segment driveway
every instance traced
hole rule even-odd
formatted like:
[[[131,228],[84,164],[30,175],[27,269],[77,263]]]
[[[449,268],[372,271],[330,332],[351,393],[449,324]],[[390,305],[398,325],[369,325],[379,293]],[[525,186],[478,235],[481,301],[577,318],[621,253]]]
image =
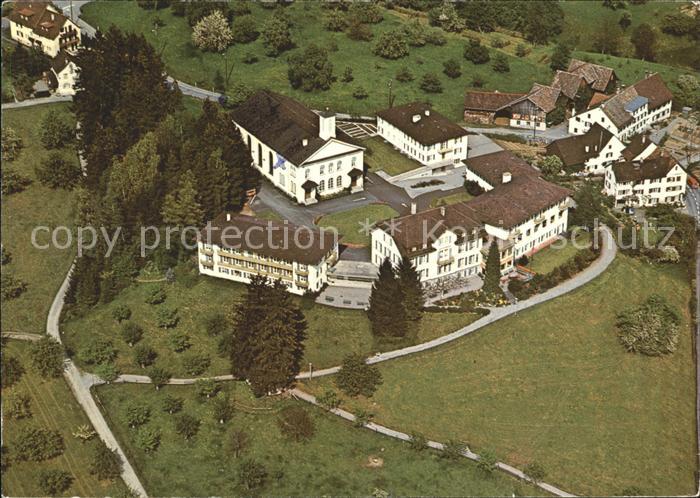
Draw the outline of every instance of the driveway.
[[[517,135],[528,139],[533,138],[533,129],[501,127],[464,127],[468,131],[481,134],[485,133],[489,134],[506,135]],[[537,130],[534,134],[534,138],[543,139],[548,142],[573,135],[568,132],[567,125],[567,121],[543,131]]]

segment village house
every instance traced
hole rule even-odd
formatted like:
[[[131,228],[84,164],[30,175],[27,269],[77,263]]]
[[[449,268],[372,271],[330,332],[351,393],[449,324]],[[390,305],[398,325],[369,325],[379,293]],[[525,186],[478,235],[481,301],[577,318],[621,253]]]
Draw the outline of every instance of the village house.
[[[53,90],[55,95],[62,96],[70,96],[75,95],[75,89],[78,77],[78,67],[73,60],[72,56],[65,51],[61,51],[51,62],[50,72],[48,74],[49,85]]]
[[[508,93],[496,91],[489,92],[479,91],[470,91],[465,93],[464,110],[464,121],[484,124],[495,124],[505,126],[509,126],[511,113],[509,107],[511,103],[527,95],[523,93]]]
[[[604,192],[608,195],[614,197],[614,204],[617,208],[654,206],[660,204],[683,205],[685,201],[687,174],[683,168],[670,156],[658,155],[650,159],[639,161],[622,161],[615,164],[606,172]]]
[[[672,94],[659,75],[655,73],[646,77],[633,85],[608,98],[596,94],[589,109],[571,117],[568,122],[568,132],[579,135],[586,133],[595,122],[608,130],[621,140],[626,140],[637,134],[644,132],[652,125],[666,119],[670,116],[672,103]]]
[[[598,124],[594,124],[584,135],[576,135],[556,140],[546,146],[546,154],[556,156],[560,158],[566,170],[570,172],[583,172],[587,174],[604,174],[607,167],[620,158],[625,148],[625,144],[610,132]]]
[[[328,112],[316,113],[293,99],[267,90],[262,90],[254,94],[232,112],[233,121],[250,149],[254,166],[275,186],[297,202],[306,205],[313,204],[326,197],[336,196],[345,192],[357,192],[363,190],[363,156],[364,148],[356,144],[336,126],[335,114]]]
[[[438,171],[442,171],[460,164],[467,156],[469,132],[440,114],[432,110],[429,104],[415,102],[390,108],[377,112],[377,131],[380,136],[401,152],[424,165]]]
[[[319,292],[328,281],[328,271],[338,258],[338,235],[330,231],[298,227],[291,224],[259,219],[239,214],[222,213],[198,234],[198,261],[200,274],[249,284],[251,277],[258,275],[267,277],[272,280],[279,280],[287,286],[288,292],[301,295],[307,292]]]
[[[74,54],[81,42],[81,31],[77,24],[64,15],[53,5],[49,2],[38,2],[18,2],[13,4],[13,8],[8,17],[10,28],[10,38],[20,44],[32,48],[36,48],[52,58],[57,56],[62,50]]]
[[[564,89],[571,84],[572,77],[559,73],[566,73],[583,78],[584,82],[592,91],[604,94],[609,94],[614,93],[618,83],[617,76],[612,68],[572,58],[566,72],[558,71],[554,81],[553,86],[560,86]],[[569,81],[568,86],[566,82],[567,78]]]
[[[534,253],[550,244],[567,230],[570,191],[540,178],[539,171],[506,150],[467,160],[465,178],[479,183],[487,191],[471,200],[412,214],[378,223],[372,231],[372,263],[379,264],[387,257],[396,265],[403,255],[409,257],[416,268],[423,283],[428,284],[441,279],[460,279],[473,277],[482,272],[490,244],[497,243],[499,247],[501,271],[504,275],[513,271],[518,258]]]

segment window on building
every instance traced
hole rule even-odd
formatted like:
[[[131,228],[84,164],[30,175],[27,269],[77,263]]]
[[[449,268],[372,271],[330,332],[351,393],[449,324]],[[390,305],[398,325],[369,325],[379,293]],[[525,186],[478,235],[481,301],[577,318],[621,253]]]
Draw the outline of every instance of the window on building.
[[[325,182],[324,180],[320,180],[318,189],[320,190],[318,191],[324,191],[325,189]]]
[[[342,178],[339,174],[336,178],[336,183],[338,187],[342,187]]]
[[[328,188],[331,189],[334,187],[334,180],[333,178],[329,178],[328,181]]]

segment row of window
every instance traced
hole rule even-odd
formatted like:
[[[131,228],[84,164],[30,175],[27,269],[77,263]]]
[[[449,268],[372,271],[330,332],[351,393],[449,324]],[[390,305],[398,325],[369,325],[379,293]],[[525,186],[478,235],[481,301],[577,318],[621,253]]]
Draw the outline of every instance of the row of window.
[[[322,179],[319,182],[318,188],[319,192],[323,192],[327,188],[330,190],[336,188],[342,188],[342,176],[338,175],[335,180],[335,182],[333,178],[328,179],[326,185],[326,181]]]

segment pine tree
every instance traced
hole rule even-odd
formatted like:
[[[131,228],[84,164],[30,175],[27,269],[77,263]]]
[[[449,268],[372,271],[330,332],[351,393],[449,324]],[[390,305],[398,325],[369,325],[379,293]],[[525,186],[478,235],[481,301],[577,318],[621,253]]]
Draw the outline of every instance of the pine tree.
[[[500,283],[501,274],[500,271],[500,253],[496,239],[493,239],[490,246],[486,264],[483,289],[484,293],[489,297],[496,297],[501,294]]]
[[[199,226],[205,216],[200,204],[197,199],[198,197],[195,185],[195,177],[191,170],[187,170],[180,179],[178,189],[173,193],[166,195],[163,205],[162,212],[163,221],[169,224],[182,227],[189,226]]]
[[[404,256],[397,267],[397,274],[403,297],[403,301],[406,317],[410,321],[416,321],[420,320],[424,303],[424,299],[423,288],[418,274],[409,258]]]
[[[372,330],[374,337],[404,337],[408,332],[406,313],[403,304],[403,297],[394,268],[387,257],[380,266],[378,276],[373,285],[369,302],[369,307],[367,311],[368,317],[371,323]]]

